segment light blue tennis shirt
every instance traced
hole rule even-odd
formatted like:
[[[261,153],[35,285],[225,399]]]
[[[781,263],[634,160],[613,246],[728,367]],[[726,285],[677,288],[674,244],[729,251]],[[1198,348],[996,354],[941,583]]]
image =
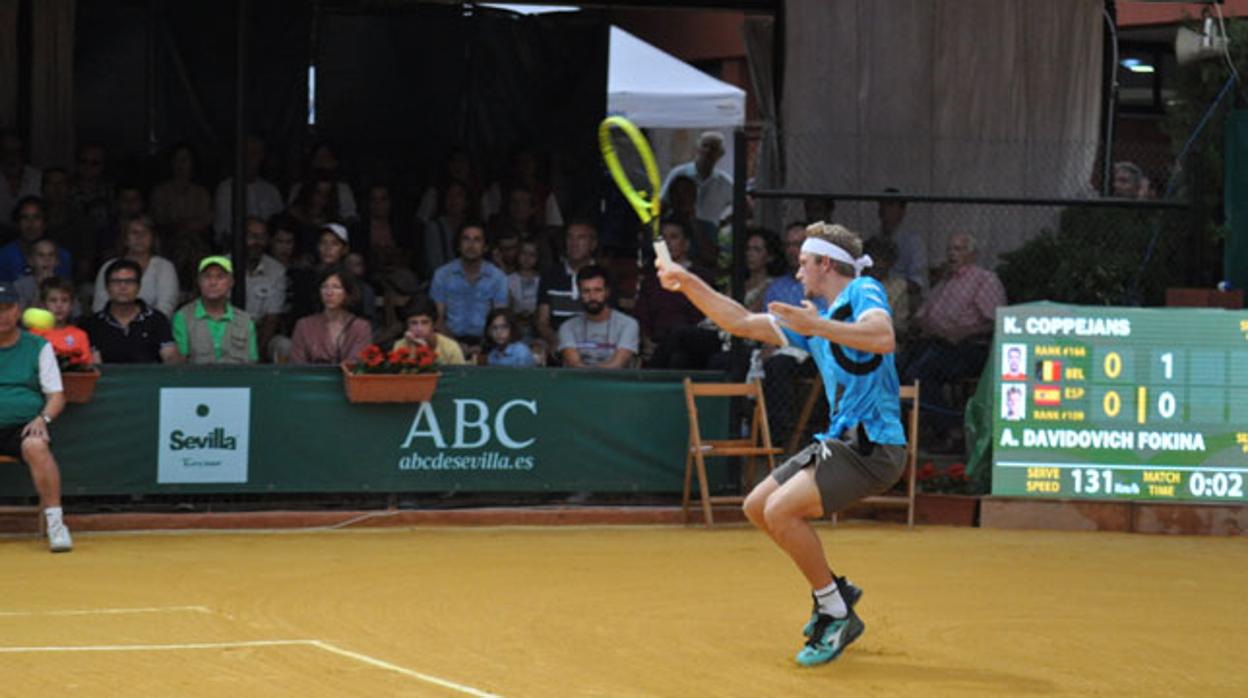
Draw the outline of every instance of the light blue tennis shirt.
[[[831,423],[826,431],[814,436],[819,441],[838,438],[847,430],[862,424],[872,442],[881,444],[905,445],[905,436],[900,419],[899,381],[892,353],[884,354],[880,363],[872,370],[862,375],[855,374],[839,363],[834,355],[832,342],[824,337],[806,337],[784,327],[779,327],[788,343],[811,354],[821,374],[831,414]],[[827,309],[820,313],[823,318],[831,320],[848,305],[850,314],[841,318],[844,322],[854,322],[871,310],[882,310],[892,318],[886,291],[878,281],[869,277],[859,277],[849,283]],[[873,359],[876,355],[846,347],[838,347],[849,364],[862,364]],[[836,394],[838,385],[845,389],[838,404]]]

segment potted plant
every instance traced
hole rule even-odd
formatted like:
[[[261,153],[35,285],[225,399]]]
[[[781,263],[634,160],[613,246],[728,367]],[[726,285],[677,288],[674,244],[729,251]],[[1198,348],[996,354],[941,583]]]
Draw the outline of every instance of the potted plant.
[[[917,487],[915,506],[916,519],[919,523],[970,526],[976,525],[979,500],[977,484],[967,476],[966,467],[963,463],[954,463],[944,470],[939,469],[929,460],[921,466],[916,473]]]
[[[400,347],[388,352],[375,344],[365,348],[358,360],[345,362],[341,366],[347,400],[354,403],[377,402],[423,402],[432,398],[440,376],[435,351],[428,346],[420,345],[412,348]]]
[[[62,379],[64,394],[69,403],[87,403],[91,401],[100,372],[93,365],[90,350],[85,347],[74,347],[67,349],[56,349],[56,356]]]

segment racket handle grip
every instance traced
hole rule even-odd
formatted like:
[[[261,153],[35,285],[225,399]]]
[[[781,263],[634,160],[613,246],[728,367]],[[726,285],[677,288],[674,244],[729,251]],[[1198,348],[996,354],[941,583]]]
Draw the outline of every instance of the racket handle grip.
[[[673,261],[671,257],[666,244],[663,240],[653,242],[653,247],[657,257],[663,260],[665,264],[671,265]]]

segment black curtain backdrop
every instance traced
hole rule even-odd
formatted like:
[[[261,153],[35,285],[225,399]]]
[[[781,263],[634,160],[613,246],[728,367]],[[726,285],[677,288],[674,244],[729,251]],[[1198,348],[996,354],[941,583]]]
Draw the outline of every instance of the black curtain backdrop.
[[[415,5],[386,15],[325,14],[317,21],[317,133],[352,155],[362,178],[397,178],[411,195],[441,177],[448,154],[457,147],[469,152],[476,176],[484,185],[505,178],[511,155],[524,147],[538,154],[544,176],[562,192],[565,217],[595,198],[596,126],[606,111],[607,23],[596,17],[580,13],[541,17],[520,17],[504,12],[479,11],[467,16],[457,7]]]
[[[211,185],[228,174],[233,152],[235,101],[236,20],[233,3],[202,0],[157,3],[155,15],[149,15],[148,2],[85,0],[78,3],[75,62],[75,105],[79,140],[104,143],[111,154],[114,177],[157,181],[165,175],[165,154],[176,142],[187,141],[197,149],[201,160],[198,178]],[[306,119],[306,71],[309,55],[311,4],[300,0],[266,0],[249,2],[247,117],[250,130],[264,135],[268,141],[269,176],[281,179],[288,159],[298,153]],[[155,29],[155,127],[158,149],[154,157],[147,157],[147,47],[149,24]]]
[[[447,155],[456,146],[469,151],[476,176],[485,184],[505,178],[510,157],[523,147],[535,151],[547,181],[559,192],[565,218],[594,204],[601,189],[595,130],[605,111],[609,24],[589,11],[523,18],[504,12],[419,4],[371,8],[368,14],[325,10],[314,19],[313,4],[302,0],[254,0],[250,4],[248,111],[249,128],[266,136],[269,158],[266,175],[285,190],[300,176],[304,150],[313,140],[326,139],[336,146],[343,170],[363,200],[368,182],[383,178],[400,184],[408,198],[441,175]],[[81,0],[78,6],[75,63],[76,115],[80,142],[101,142],[108,148],[114,177],[155,183],[165,176],[165,153],[180,140],[190,142],[200,153],[199,179],[211,186],[229,173],[234,139],[235,24],[234,3],[200,0],[159,3],[153,18],[144,0]],[[154,157],[147,154],[147,23],[156,26],[156,129],[159,148]],[[313,56],[317,67],[317,125],[307,126],[307,66]]]

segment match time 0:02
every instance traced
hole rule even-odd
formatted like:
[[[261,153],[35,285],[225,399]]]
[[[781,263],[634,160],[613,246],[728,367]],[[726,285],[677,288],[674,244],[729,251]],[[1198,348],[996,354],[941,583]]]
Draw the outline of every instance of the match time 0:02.
[[[1194,497],[1238,498],[1244,498],[1243,475],[1240,473],[1215,472],[1209,473],[1195,472],[1191,474],[1188,480],[1188,489]]]

